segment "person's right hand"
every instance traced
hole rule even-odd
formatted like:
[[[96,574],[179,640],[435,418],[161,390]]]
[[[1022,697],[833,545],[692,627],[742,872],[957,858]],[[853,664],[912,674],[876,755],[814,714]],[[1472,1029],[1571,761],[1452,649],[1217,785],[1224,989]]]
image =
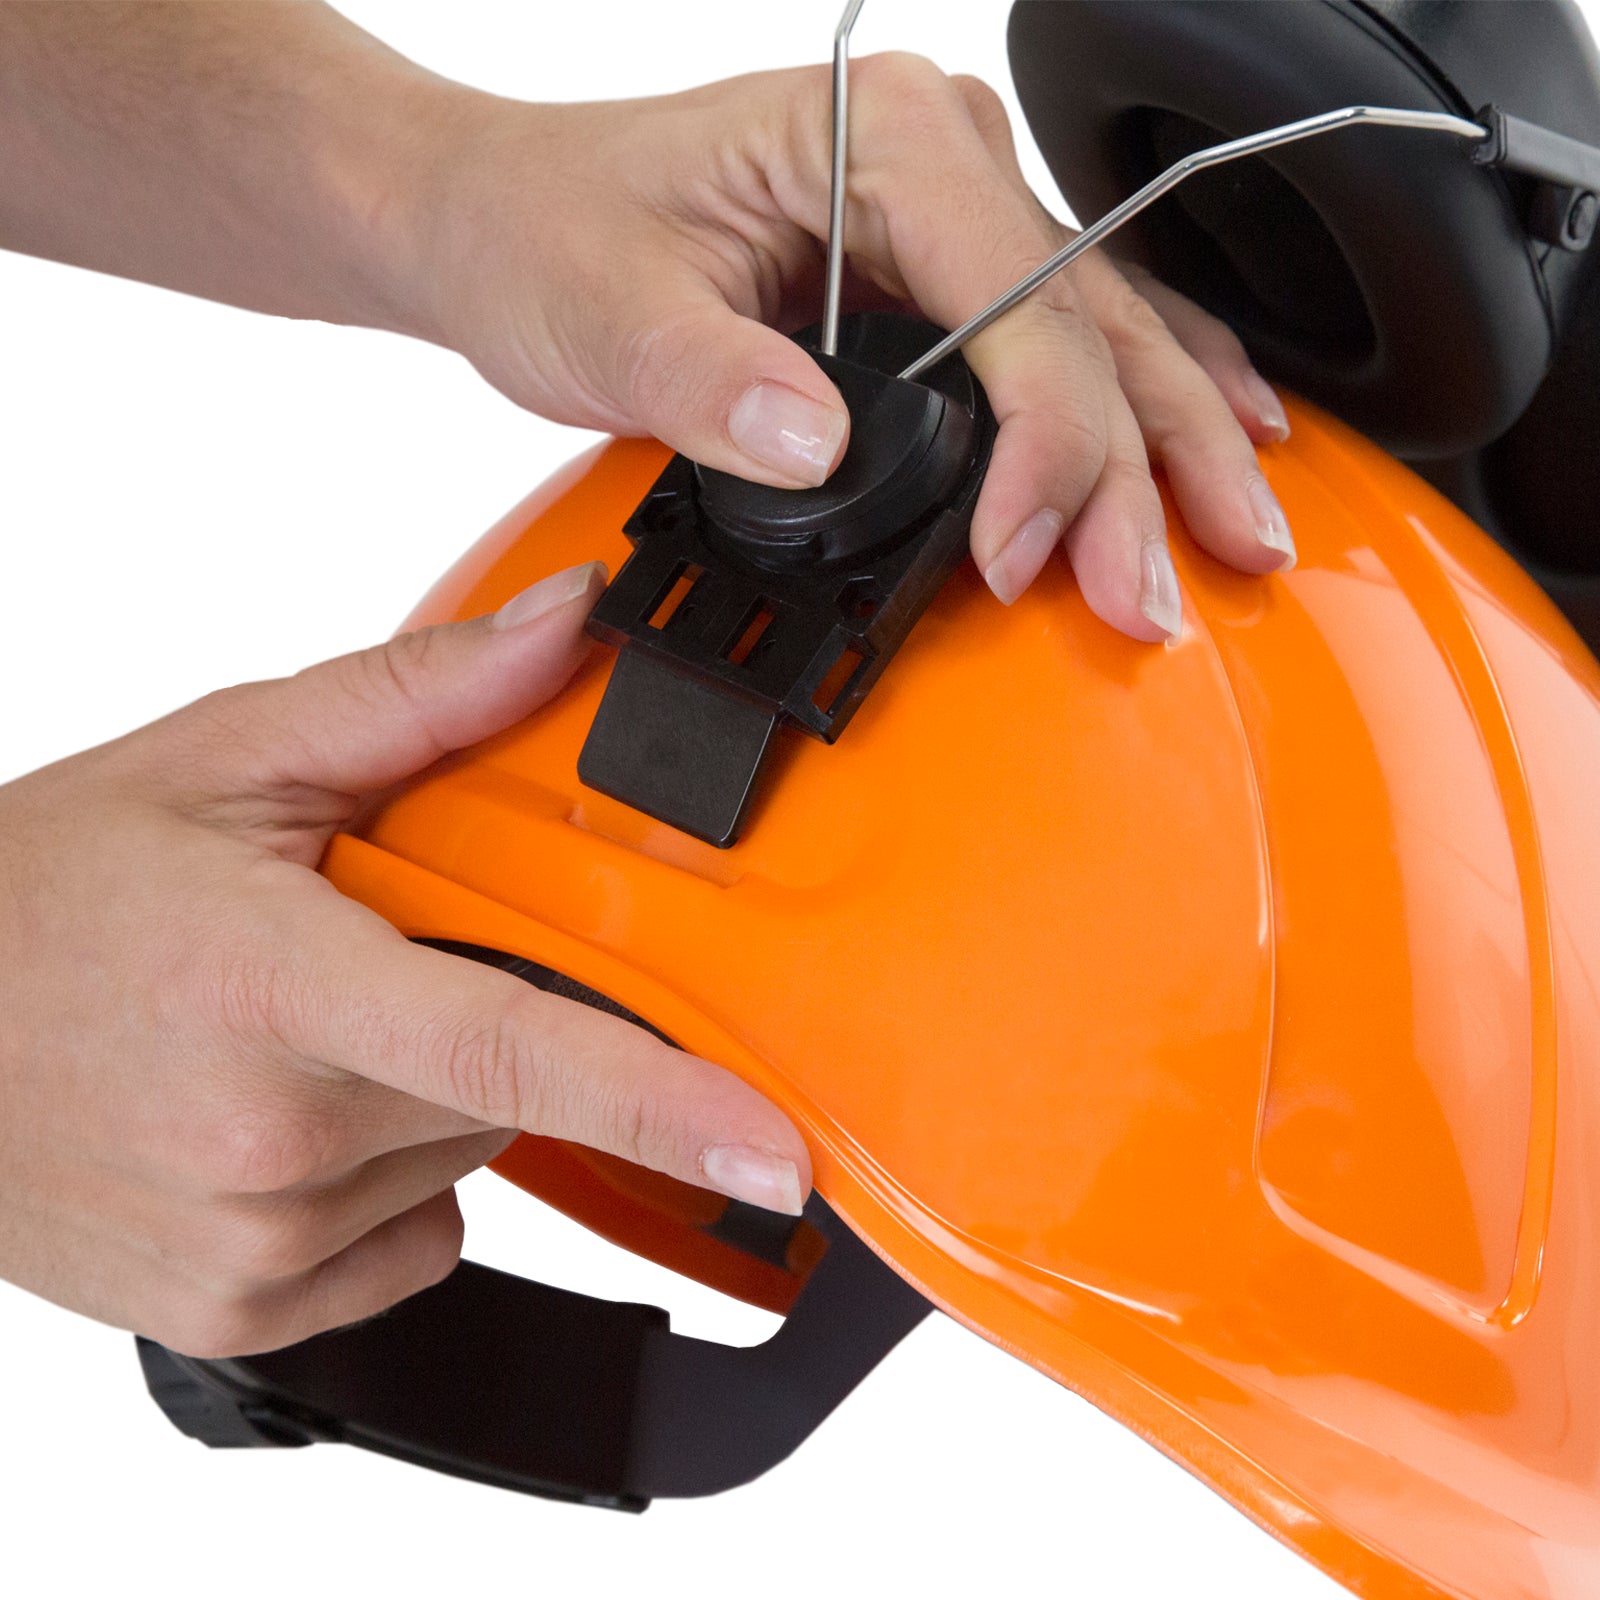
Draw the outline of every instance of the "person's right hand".
[[[392,241],[382,255],[412,329],[460,351],[513,400],[562,422],[657,437],[697,461],[761,482],[790,487],[820,484],[843,456],[850,419],[838,391],[805,350],[775,330],[815,319],[830,204],[831,71],[824,66],[747,76],[660,99],[583,105],[525,105],[435,81],[418,86],[407,136],[414,146],[382,209]],[[1288,435],[1287,415],[1236,337],[1194,303],[1092,251],[974,339],[965,349],[1001,424],[969,533],[973,557],[997,598],[1013,603],[1061,547],[1090,608],[1110,625],[1147,642],[1177,635],[1183,614],[1152,465],[1162,468],[1193,538],[1219,561],[1248,574],[1281,571],[1294,562],[1293,538],[1254,449]],[[1004,107],[992,89],[912,56],[887,54],[852,63],[847,293],[855,305],[898,303],[950,328],[966,320],[1058,248],[1066,235],[1029,191],[1017,163]]]
[[[770,1208],[797,1213],[811,1178],[805,1145],[787,1117],[741,1080],[622,1021],[533,988],[506,973],[413,944],[315,872],[328,840],[369,795],[530,715],[564,684],[585,650],[582,624],[604,575],[589,565],[547,578],[492,617],[420,631],[284,680],[225,690],[124,738],[0,787],[0,1278],[190,1354],[216,1357],[270,1349],[373,1314],[449,1273],[462,1245],[453,1182],[499,1153],[519,1129],[571,1139]]]
[[[530,105],[455,84],[406,61],[323,4],[269,5],[0,5],[0,244],[277,313],[386,327],[455,348],[516,403],[563,423],[656,437],[699,462],[779,487],[819,485],[843,458],[850,421],[842,396],[804,349],[781,334],[819,317],[831,174],[832,76],[827,64],[753,75],[633,102]],[[1173,291],[1091,252],[973,340],[965,349],[1000,425],[969,533],[973,558],[998,600],[1013,603],[1061,548],[1090,609],[1115,628],[1147,642],[1180,634],[1183,608],[1153,468],[1160,468],[1195,542],[1229,567],[1264,576],[1293,564],[1294,541],[1254,448],[1288,436],[1285,410],[1227,327]],[[1065,236],[1022,181],[1002,101],[981,82],[893,52],[852,62],[846,244],[852,305],[897,304],[953,329],[1055,251]]]

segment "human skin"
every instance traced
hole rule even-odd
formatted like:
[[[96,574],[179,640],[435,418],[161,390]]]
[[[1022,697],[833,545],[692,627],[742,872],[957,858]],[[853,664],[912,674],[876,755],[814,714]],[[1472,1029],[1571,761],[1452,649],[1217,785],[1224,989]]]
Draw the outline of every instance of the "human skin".
[[[810,1180],[805,1146],[790,1121],[736,1078],[609,1018],[404,940],[315,874],[323,847],[369,796],[531,713],[564,682],[583,650],[581,624],[603,578],[583,569],[555,576],[490,619],[425,631],[282,682],[224,691],[146,729],[0,788],[0,1274],[64,1304],[200,1355],[262,1350],[371,1313],[447,1273],[461,1248],[452,1184],[523,1130],[567,1137],[775,1209],[797,1211]],[[816,317],[827,212],[829,89],[825,67],[759,75],[653,101],[540,107],[489,96],[426,73],[319,4],[0,4],[0,245],[266,311],[390,329],[455,348],[516,402],[563,422],[656,436],[702,461],[784,486],[820,482],[846,448],[849,416],[821,369],[782,332]],[[1292,539],[1258,469],[1253,444],[1284,436],[1283,411],[1228,331],[1170,291],[1092,254],[967,347],[1002,425],[972,532],[973,556],[1000,601],[1014,601],[1060,545],[1094,611],[1137,639],[1160,641],[1182,625],[1152,461],[1163,470],[1195,539],[1232,566],[1265,574],[1293,559]],[[914,57],[882,56],[853,64],[849,302],[912,304],[947,327],[980,308],[1065,236],[1024,188],[997,98]]]
[[[284,680],[224,690],[134,733],[0,788],[0,1274],[62,1303],[200,1355],[266,1348],[368,1315],[446,1274],[458,1258],[461,1224],[451,1187],[525,1128],[575,1140],[792,1213],[810,1179],[804,1145],[785,1116],[731,1073],[671,1048],[631,1025],[541,992],[504,973],[411,943],[315,873],[326,843],[370,795],[531,714],[564,684],[588,646],[581,626],[605,576],[589,565],[549,577],[492,617],[419,631]]]

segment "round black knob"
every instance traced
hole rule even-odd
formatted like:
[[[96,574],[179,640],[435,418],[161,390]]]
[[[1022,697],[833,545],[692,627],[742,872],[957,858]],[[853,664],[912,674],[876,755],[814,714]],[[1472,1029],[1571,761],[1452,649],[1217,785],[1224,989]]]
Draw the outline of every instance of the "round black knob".
[[[792,490],[755,484],[724,472],[697,466],[695,478],[701,508],[714,527],[746,560],[777,570],[866,559],[910,535],[928,515],[955,495],[972,465],[978,432],[972,411],[940,389],[895,377],[841,357],[816,357],[838,387],[851,413],[851,434],[845,457],[827,482],[816,489]]]

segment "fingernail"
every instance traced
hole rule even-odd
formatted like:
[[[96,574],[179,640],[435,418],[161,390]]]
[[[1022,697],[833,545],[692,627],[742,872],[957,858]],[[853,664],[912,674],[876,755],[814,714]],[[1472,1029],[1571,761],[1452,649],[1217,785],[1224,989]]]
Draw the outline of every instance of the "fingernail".
[[[608,576],[604,562],[588,562],[553,574],[518,593],[494,614],[491,625],[498,630],[508,630],[522,626],[583,595],[598,584],[603,586]]]
[[[1163,541],[1157,539],[1144,543],[1141,553],[1141,584],[1139,606],[1141,614],[1170,637],[1177,637],[1182,627],[1182,608],[1176,573],[1169,553]]]
[[[1294,540],[1281,505],[1264,477],[1256,475],[1247,482],[1247,495],[1253,516],[1255,537],[1264,548],[1283,553],[1285,559],[1276,570],[1284,573],[1296,565],[1297,552]]]
[[[752,1146],[724,1144],[711,1147],[704,1152],[701,1161],[702,1173],[712,1186],[734,1198],[765,1209],[791,1215],[800,1215],[803,1207],[797,1168],[792,1162]]]
[[[1245,387],[1263,427],[1269,430],[1277,440],[1286,440],[1290,435],[1290,425],[1284,406],[1274,390],[1259,373],[1251,372],[1246,381]]]
[[[984,571],[985,581],[999,600],[1009,606],[1022,594],[1038,575],[1060,537],[1063,526],[1062,514],[1050,509],[1043,509],[1034,514],[1012,536]]]
[[[770,469],[810,487],[824,482],[849,424],[844,409],[822,405],[792,388],[777,383],[758,383],[745,392],[733,407],[728,420],[729,435],[741,452]]]

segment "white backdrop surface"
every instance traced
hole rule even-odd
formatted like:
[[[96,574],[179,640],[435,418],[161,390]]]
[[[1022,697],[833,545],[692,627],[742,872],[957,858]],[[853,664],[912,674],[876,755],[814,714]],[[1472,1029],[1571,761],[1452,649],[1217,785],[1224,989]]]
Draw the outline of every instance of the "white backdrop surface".
[[[0,1284],[0,1593],[423,1597],[466,1590],[654,1596],[1018,1592],[1110,1597],[1170,1595],[1315,1600],[1341,1592],[1144,1443],[1023,1365],[940,1317],[926,1323],[793,1460],[748,1489],[702,1503],[660,1504],[639,1518],[555,1505],[453,1481],[347,1449],[212,1454],[177,1435],[143,1394],[130,1339]],[[383,637],[466,543],[590,437],[518,412],[453,355],[387,335],[265,318],[0,252],[0,779],[128,729],[223,683],[279,673]],[[588,6],[348,0],[350,16],[432,68],[495,91],[535,99],[622,98],[825,56],[837,6],[623,0]],[[750,1342],[772,1322],[609,1248],[486,1174],[463,1185],[469,1256],[595,1292],[665,1304],[685,1331]],[[1002,0],[937,7],[873,0],[856,32],[857,51],[909,47],[1006,88]],[[1056,193],[1022,132],[1027,170],[1052,202]]]

